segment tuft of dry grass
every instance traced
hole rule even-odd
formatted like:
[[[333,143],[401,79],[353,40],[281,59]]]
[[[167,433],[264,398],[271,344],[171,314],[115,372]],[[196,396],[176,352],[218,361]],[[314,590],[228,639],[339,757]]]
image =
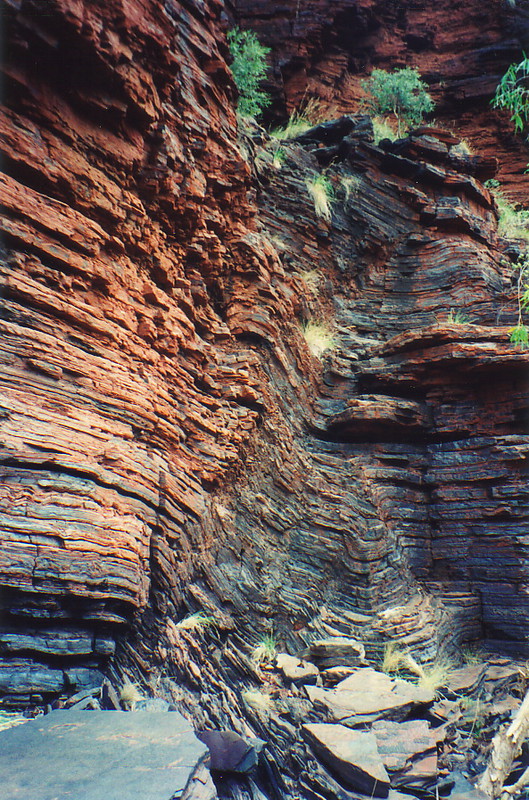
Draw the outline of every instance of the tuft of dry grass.
[[[316,125],[333,118],[336,114],[335,108],[325,103],[317,97],[311,97],[307,99],[303,98],[297,109],[293,111],[286,125],[275,128],[270,131],[270,135],[275,138],[284,139],[291,139],[305,132]]]
[[[263,637],[263,638],[253,650],[251,657],[253,663],[259,666],[266,663],[269,663],[274,660],[277,654],[277,643],[274,634],[270,634]]]
[[[391,142],[397,139],[398,135],[392,125],[387,119],[379,117],[374,117],[372,121],[374,138],[374,142],[377,146],[383,139],[389,139]]]
[[[322,278],[321,274],[318,270],[314,269],[315,270],[306,270],[300,273],[299,272],[299,276],[306,286],[306,288],[314,294],[318,293]]]
[[[120,702],[123,708],[130,710],[134,709],[137,703],[144,699],[144,697],[140,691],[137,683],[133,683],[127,680],[122,687],[120,693]]]
[[[457,155],[473,155],[474,151],[468,141],[462,138],[457,144],[452,146],[451,151]]]
[[[344,202],[348,203],[350,199],[356,197],[359,191],[360,187],[362,183],[362,179],[358,176],[343,176],[340,180],[340,188],[342,188],[344,193]]]
[[[306,185],[309,192],[313,199],[315,212],[317,216],[324,219],[329,223],[332,221],[332,205],[334,198],[334,191],[330,181],[325,175],[321,174],[314,178],[306,181]]]
[[[402,665],[402,660],[404,655],[403,651],[399,649],[397,643],[393,641],[390,641],[384,647],[384,651],[383,660],[381,666],[382,671],[389,674],[398,672]]]
[[[213,617],[205,615],[203,612],[199,611],[185,617],[174,625],[175,627],[181,630],[188,630],[201,631],[207,628],[215,625],[215,621]]]
[[[454,662],[449,659],[441,659],[429,667],[422,668],[422,675],[419,676],[418,685],[419,687],[437,694],[440,689],[446,686],[448,680],[455,667]]]
[[[333,350],[336,346],[336,340],[333,333],[325,324],[314,321],[308,321],[302,327],[303,335],[311,353],[315,356],[319,358],[326,352]]]
[[[399,649],[398,642],[390,642],[385,646],[382,666],[382,670],[388,674],[397,673],[402,669],[412,673],[418,677],[417,684],[420,688],[436,693],[445,685],[451,673],[455,668],[455,663],[451,660],[446,658],[437,660],[430,666],[422,666],[408,651]]]

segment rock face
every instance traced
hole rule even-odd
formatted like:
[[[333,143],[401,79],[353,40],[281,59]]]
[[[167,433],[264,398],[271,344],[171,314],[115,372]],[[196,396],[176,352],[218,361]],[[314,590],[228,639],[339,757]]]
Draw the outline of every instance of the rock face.
[[[181,588],[210,547],[212,534],[196,526],[212,503],[211,490],[239,460],[239,451],[259,419],[259,404],[247,357],[238,352],[225,321],[218,315],[219,281],[224,262],[245,261],[236,251],[252,249],[252,212],[247,200],[249,169],[236,147],[233,91],[219,19],[220,5],[170,2],[162,6],[131,0],[115,20],[105,2],[53,2],[43,16],[39,2],[3,3],[2,14],[8,42],[6,104],[1,116],[0,141],[9,174],[2,177],[3,227],[8,255],[2,261],[3,311],[1,325],[2,375],[2,604],[9,626],[0,647],[9,658],[17,651],[89,658],[95,666],[111,653],[116,628],[156,596],[174,609],[181,601]],[[20,690],[7,680],[2,690]]]
[[[417,68],[429,86],[436,104],[435,117],[450,126],[454,124],[475,151],[497,157],[499,162],[498,177],[512,199],[527,204],[527,184],[523,174],[529,155],[521,136],[515,136],[507,114],[491,111],[490,101],[501,77],[512,62],[518,63],[529,44],[529,10],[525,2],[484,4],[478,0],[471,0],[463,5],[447,0],[433,7],[430,3],[405,0],[396,4],[375,0],[315,0],[310,2],[282,4],[274,0],[235,0],[236,17],[241,27],[255,30],[262,41],[272,48],[270,81],[272,90],[288,112],[311,97],[319,98],[323,107],[333,109],[335,114],[357,112],[364,93],[360,83],[375,68],[391,70],[407,66]]]
[[[124,1],[118,14],[102,2],[55,0],[43,16],[36,0],[2,7],[8,38],[6,101],[0,128],[0,143],[9,172],[3,178],[5,247],[0,348],[2,371],[1,505],[3,538],[0,562],[2,618],[0,692],[18,701],[91,686],[118,646],[118,659],[154,675],[163,671],[202,691],[204,670],[227,673],[238,665],[230,641],[247,648],[271,629],[293,650],[317,638],[340,636],[362,639],[372,655],[384,639],[399,637],[425,658],[462,641],[481,639],[519,651],[527,647],[527,354],[509,344],[508,331],[516,317],[511,266],[502,259],[494,200],[480,182],[495,173],[492,159],[460,154],[455,136],[429,127],[383,149],[373,146],[369,119],[346,117],[284,145],[284,166],[274,167],[275,145],[257,128],[243,129],[237,144],[234,89],[226,64],[220,3]],[[215,653],[204,652],[177,621],[196,608],[213,617],[224,645]],[[335,189],[332,226],[317,216],[307,183],[324,168]],[[300,325],[312,319],[334,328],[335,350],[320,359],[311,354]],[[447,322],[450,308],[472,316],[473,326]],[[214,724],[229,716],[227,701]]]
[[[341,725],[312,724],[303,726],[303,734],[311,746],[344,780],[346,784],[368,796],[387,797],[389,790],[389,782],[387,774],[378,750],[375,736],[370,733],[360,733],[352,731]]]
[[[139,796],[147,800],[172,800],[175,796],[189,800],[215,800],[217,794],[205,765],[208,750],[195,736],[189,723],[179,713],[159,714],[140,712],[132,714],[104,711],[86,712],[56,711],[49,715],[0,733],[0,763],[3,779],[3,791],[6,798],[37,797],[43,800],[65,800],[73,796],[94,800],[118,800],[123,797]]]

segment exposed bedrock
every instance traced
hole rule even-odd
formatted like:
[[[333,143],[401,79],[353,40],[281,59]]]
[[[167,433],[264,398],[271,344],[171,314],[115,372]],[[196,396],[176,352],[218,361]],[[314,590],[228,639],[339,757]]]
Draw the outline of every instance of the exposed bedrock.
[[[494,200],[480,181],[494,174],[494,159],[461,155],[451,134],[426,128],[384,150],[373,145],[368,118],[343,119],[284,146],[285,164],[274,167],[274,144],[255,126],[236,134],[235,93],[227,65],[220,4],[123,2],[118,13],[110,3],[58,0],[42,3],[2,3],[9,45],[0,143],[5,157],[1,326],[2,612],[0,693],[25,697],[89,685],[107,665],[118,642],[122,658],[134,658],[144,673],[180,669],[200,690],[202,677],[195,660],[208,664],[209,674],[230,669],[230,637],[251,646],[270,629],[293,651],[320,633],[353,633],[373,652],[388,638],[402,638],[422,658],[433,658],[438,648],[481,639],[494,646],[522,651],[527,646],[527,354],[510,345],[507,333],[516,315],[511,265],[502,256]],[[226,650],[196,652],[174,623],[194,609],[214,616]],[[307,182],[324,167],[335,188],[332,225],[316,215]],[[335,349],[321,358],[311,355],[300,326],[312,319],[334,328]],[[448,323],[449,309],[466,312],[474,325]],[[133,622],[134,650],[127,636]]]
[[[428,85],[436,103],[435,118],[455,128],[475,152],[497,157],[499,161],[498,177],[511,198],[525,205],[527,201],[527,186],[524,171],[529,155],[521,136],[515,136],[509,114],[493,111],[489,105],[499,80],[511,63],[518,63],[529,44],[529,6],[525,0],[514,3],[498,0],[489,3],[473,0],[462,4],[454,0],[444,0],[434,6],[425,0],[405,0],[395,3],[384,0],[306,0],[302,2],[279,3],[275,0],[233,0],[234,17],[242,27],[253,29],[272,50],[270,84],[276,101],[274,111],[290,112],[304,100],[314,95],[338,113],[356,113],[364,94],[360,82],[375,68],[390,70],[407,66],[417,68]]]

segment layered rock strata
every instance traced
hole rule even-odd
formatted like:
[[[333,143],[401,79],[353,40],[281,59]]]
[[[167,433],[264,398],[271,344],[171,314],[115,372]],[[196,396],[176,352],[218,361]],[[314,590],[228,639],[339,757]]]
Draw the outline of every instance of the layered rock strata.
[[[336,114],[357,112],[365,95],[360,82],[375,68],[390,70],[407,66],[417,68],[428,85],[436,104],[435,117],[459,132],[475,153],[486,153],[499,159],[498,177],[511,200],[527,205],[527,186],[524,172],[529,156],[523,137],[515,135],[507,113],[492,111],[490,103],[500,79],[511,63],[518,63],[529,44],[529,5],[523,0],[511,4],[501,1],[484,4],[478,0],[471,0],[463,5],[449,0],[433,7],[428,2],[400,2],[396,4],[374,0],[313,0],[309,2],[280,4],[273,0],[234,0],[234,17],[242,27],[254,30],[271,49],[270,87],[276,99],[275,109],[284,108],[283,116],[313,97],[319,100],[322,113]]]
[[[39,2],[3,3],[10,44],[0,141],[9,173],[3,177],[5,256],[2,263],[2,615],[0,692],[19,701],[97,682],[118,642],[120,659],[154,678],[164,671],[191,685],[206,708],[212,685],[224,699],[204,717],[233,721],[227,684],[248,661],[244,654],[268,630],[295,651],[318,633],[359,634],[372,655],[389,638],[401,638],[424,659],[466,640],[524,649],[529,615],[525,532],[527,523],[527,356],[507,342],[516,314],[511,265],[501,258],[494,200],[480,181],[495,174],[493,160],[462,155],[452,134],[428,128],[383,149],[373,145],[369,120],[344,118],[283,146],[284,165],[275,164],[278,145],[253,126],[236,139],[235,94],[226,64],[220,5],[171,2],[162,7],[129,0],[115,17],[107,4],[54,0],[43,16]],[[204,652],[177,622],[194,609],[214,618],[222,647]],[[334,329],[335,350],[320,358],[311,354],[300,325],[311,320]],[[324,170],[334,187],[332,224],[317,216],[308,183]],[[477,325],[448,323],[449,309],[464,311]]]

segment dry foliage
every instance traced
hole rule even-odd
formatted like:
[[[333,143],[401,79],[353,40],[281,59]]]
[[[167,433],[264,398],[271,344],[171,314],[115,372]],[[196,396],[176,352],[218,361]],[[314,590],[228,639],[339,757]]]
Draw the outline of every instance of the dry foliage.
[[[319,358],[326,352],[333,350],[336,346],[336,341],[331,329],[327,327],[324,323],[313,321],[309,321],[302,326],[303,335],[311,353],[315,356]]]

